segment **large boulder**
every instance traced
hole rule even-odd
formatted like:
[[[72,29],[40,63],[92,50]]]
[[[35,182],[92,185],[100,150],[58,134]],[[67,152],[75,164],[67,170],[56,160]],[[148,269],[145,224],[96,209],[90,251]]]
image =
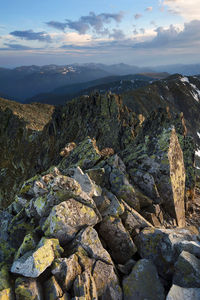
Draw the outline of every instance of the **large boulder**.
[[[168,278],[172,278],[174,265],[178,257],[182,250],[181,244],[184,245],[183,241],[188,241],[187,245],[188,244],[193,241],[197,242],[197,237],[192,234],[189,230],[177,228],[175,229],[164,229],[148,228],[144,228],[136,237],[135,235],[134,241],[137,247],[139,253],[141,257],[152,260],[158,269],[159,274],[163,276]],[[189,250],[194,248],[188,246],[187,249]]]
[[[133,268],[133,269],[130,275],[123,280],[123,284],[124,300],[130,300],[134,299],[141,300],[145,299],[152,300],[163,300],[165,299],[164,290],[164,289],[160,281],[156,268],[153,263],[149,260],[145,259],[142,259],[137,262]]]
[[[51,265],[55,258],[60,256],[60,255],[63,251],[64,250],[60,247],[59,242],[57,239],[51,239],[45,238],[43,237],[40,241],[35,250],[27,252],[22,256],[14,261],[11,268],[11,272],[13,273],[22,275],[26,277],[36,278],[41,274]]]
[[[177,262],[175,264],[175,270],[173,278],[173,284],[184,287],[189,288],[196,288],[194,287],[200,288],[200,260],[190,253],[185,251],[182,251],[178,258]]]
[[[78,257],[75,253],[68,258],[59,258],[55,260],[52,266],[52,273],[60,284],[62,288],[64,291],[68,291],[71,287],[75,278],[79,275],[80,275],[82,271],[78,261]]]
[[[73,239],[76,233],[81,229],[86,226],[94,226],[100,221],[99,217],[92,208],[79,202],[72,198],[59,204],[59,205],[54,206],[49,216],[45,222],[42,228],[45,234],[45,236],[58,238],[61,243],[66,243]]]
[[[137,251],[137,249],[132,240],[129,233],[126,230],[123,225],[120,218],[109,217],[105,217],[102,221],[100,225],[99,231],[102,237],[110,250],[111,255],[116,262],[120,264],[123,264],[127,262]]]
[[[15,284],[15,291],[16,299],[19,300],[43,300],[43,297],[42,288],[39,282],[38,283],[35,279],[29,278],[24,278],[20,277],[16,279]]]
[[[75,296],[78,297],[82,297],[86,300],[97,300],[98,298],[96,287],[96,285],[93,277],[89,271],[87,270],[88,271],[84,271],[81,275],[77,276],[76,280],[74,282],[73,288]]]
[[[166,298],[166,300],[188,300],[190,299],[195,300],[199,300],[200,298],[200,289],[198,288],[187,288],[181,287],[177,285],[172,285],[172,286]]]

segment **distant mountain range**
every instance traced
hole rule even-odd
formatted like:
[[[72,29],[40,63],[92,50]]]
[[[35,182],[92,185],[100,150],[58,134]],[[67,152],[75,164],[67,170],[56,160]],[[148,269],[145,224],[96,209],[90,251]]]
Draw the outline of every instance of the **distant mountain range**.
[[[165,78],[170,74],[166,73],[143,73],[145,74],[140,74],[117,76],[110,76],[87,82],[74,84],[70,85],[66,85],[55,89],[49,93],[45,93],[39,94],[26,100],[25,103],[29,103],[36,102],[51,104],[56,105],[64,104],[68,101],[76,97],[83,95],[87,95],[93,92],[93,91],[97,91],[103,94],[108,91],[113,93],[120,94],[124,92],[134,90],[147,85],[159,79]]]
[[[44,93],[54,93],[54,90],[58,88],[62,90],[65,86],[67,93],[73,90],[73,94],[77,93],[81,90],[87,89],[93,86],[97,86],[103,82],[90,82],[93,81],[104,78],[103,84],[113,82],[113,76],[122,76],[138,74],[142,74],[151,78],[151,74],[167,72],[171,74],[174,73],[178,73],[188,75],[200,74],[200,64],[192,65],[173,65],[153,67],[143,67],[131,66],[123,63],[111,65],[106,65],[97,63],[91,63],[89,64],[81,64],[83,65],[76,64],[59,66],[55,65],[39,66],[24,66],[13,69],[0,68],[0,96],[21,102],[24,102],[26,99],[34,97],[39,94]],[[78,86],[71,86],[78,83]],[[114,81],[118,81],[117,77]],[[60,95],[65,93],[61,92]]]

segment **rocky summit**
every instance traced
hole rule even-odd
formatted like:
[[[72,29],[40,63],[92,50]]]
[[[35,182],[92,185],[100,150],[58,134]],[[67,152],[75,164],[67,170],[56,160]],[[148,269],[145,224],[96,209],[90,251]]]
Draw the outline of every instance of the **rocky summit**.
[[[199,202],[195,166],[195,144],[192,137],[188,135],[183,113],[172,112],[168,107],[158,108],[145,117],[141,114],[135,113],[126,107],[119,96],[111,94],[101,95],[95,93],[89,96],[83,96],[72,101],[61,107],[34,105],[11,104],[3,99],[0,108],[0,145],[1,149],[0,166],[0,300],[55,300],[59,299],[88,300],[165,300],[200,300],[200,224],[198,216]],[[37,119],[38,110],[44,117],[41,125]],[[24,113],[20,115],[20,105],[22,105]],[[27,115],[31,108],[31,118]]]

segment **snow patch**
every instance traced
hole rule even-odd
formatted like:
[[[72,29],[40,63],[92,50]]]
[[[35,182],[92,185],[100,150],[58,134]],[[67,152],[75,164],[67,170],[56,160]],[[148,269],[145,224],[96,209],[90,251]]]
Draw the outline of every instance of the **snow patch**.
[[[200,139],[200,133],[198,131],[197,134]]]
[[[183,77],[179,80],[184,83],[186,82],[189,83],[189,81],[188,77]]]
[[[199,148],[196,152],[195,150],[195,155],[199,157],[200,157],[200,150]]]
[[[195,99],[195,100],[199,102],[200,96],[200,91],[195,84],[191,84],[190,82],[190,84],[194,90],[194,92],[192,93]],[[195,97],[194,95],[195,92]]]

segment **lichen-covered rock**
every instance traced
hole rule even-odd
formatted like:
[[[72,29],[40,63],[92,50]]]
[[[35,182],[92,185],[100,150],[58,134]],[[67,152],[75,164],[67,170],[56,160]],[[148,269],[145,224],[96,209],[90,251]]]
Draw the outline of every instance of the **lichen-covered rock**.
[[[191,300],[189,299],[195,300],[199,300],[200,298],[200,289],[198,288],[187,288],[181,287],[177,285],[172,285],[172,286],[166,298],[166,300]]]
[[[183,156],[183,152],[181,148],[183,135],[181,119],[179,117],[170,115],[168,111],[159,110],[156,112],[152,112],[148,119],[144,122],[140,132],[135,140],[122,152],[120,154],[127,168],[128,173],[135,184],[140,188],[143,193],[151,198],[156,204],[160,204],[169,215],[176,220],[176,224],[181,227],[185,227],[185,203],[184,199],[185,191],[185,170]],[[194,148],[190,150],[194,153]]]
[[[42,289],[40,283],[33,279],[29,278],[24,278],[20,277],[22,278],[17,278],[15,282],[15,290],[16,300],[43,300],[43,296]]]
[[[136,263],[136,261],[132,259],[128,260],[124,265],[118,264],[117,267],[119,271],[123,274],[127,275],[131,272],[133,268]]]
[[[59,258],[55,260],[52,266],[52,274],[54,275],[64,291],[68,291],[71,287],[76,276],[80,275],[82,271],[78,261],[78,257],[75,253],[68,258]]]
[[[130,275],[123,280],[123,284],[124,300],[130,300],[134,299],[141,300],[145,299],[152,300],[163,300],[165,299],[164,290],[164,289],[160,281],[156,268],[153,263],[149,260],[145,259],[142,259],[137,262],[132,271]]]
[[[109,264],[113,264],[112,260],[110,256],[109,252],[106,251],[102,245],[97,232],[94,228],[90,227],[86,227],[88,228],[81,230],[73,241],[71,245],[71,247],[78,250],[79,247],[81,247],[85,250],[89,257],[93,258],[96,260],[100,260],[104,261]]]
[[[57,256],[58,258],[63,251],[64,250],[60,247],[58,239],[54,239],[42,238],[37,246],[35,250],[26,253],[22,256],[13,262],[13,264],[11,268],[11,272],[13,273],[22,275],[26,277],[36,278],[37,277],[45,271],[52,263]]]
[[[122,202],[123,201],[118,200],[116,196],[112,193],[104,189],[104,198],[101,204],[100,208],[101,212],[101,216],[103,217],[107,216],[111,216],[118,217],[124,213],[124,206]],[[95,198],[95,202],[98,204],[97,200],[99,199],[97,198]]]
[[[89,271],[87,270],[88,271],[84,271],[80,276],[79,274],[74,282],[73,288],[75,296],[78,297],[82,297],[86,300],[97,300],[98,298],[96,287],[94,279]]]
[[[13,291],[9,288],[7,289],[3,289],[5,290],[0,291],[0,300],[13,300],[15,299]]]
[[[76,180],[80,185],[83,192],[85,193],[90,197],[96,196],[100,196],[101,194],[101,188],[99,187],[93,182],[92,181],[88,175],[89,174],[84,174],[80,167],[75,167],[77,168],[72,168],[68,170],[68,172],[72,178]]]
[[[133,239],[137,247],[139,253],[142,258],[151,259],[157,267],[159,274],[167,278],[171,278],[173,273],[173,267],[179,255],[182,250],[178,245],[185,240],[190,241],[196,241],[197,237],[192,234],[189,230],[176,228],[177,229],[165,229],[145,228]]]
[[[29,233],[29,234],[25,236],[23,242],[17,252],[15,256],[15,260],[16,260],[22,256],[27,252],[35,249],[37,245],[37,239],[34,235]]]
[[[125,208],[124,213],[120,216],[122,220],[123,224],[126,229],[130,234],[132,237],[136,235],[139,229],[140,230],[141,230],[146,227],[153,227],[148,221],[135,210],[128,205],[128,204],[123,201],[122,201]]]
[[[104,187],[105,183],[105,169],[103,168],[99,168],[95,167],[95,168],[87,170],[87,173],[92,180],[98,185],[102,187]]]
[[[8,266],[4,264],[5,265],[0,265],[0,291],[12,289],[11,281],[10,277],[9,270]]]
[[[122,300],[122,292],[117,275],[115,274],[114,267],[103,262],[99,260],[96,263],[92,273],[95,283],[98,296],[98,297],[102,297],[102,299],[121,300]]]
[[[69,156],[63,158],[63,159],[58,166],[60,170],[64,171],[70,168],[79,166],[82,169],[87,169],[91,168],[100,160],[101,156],[98,148],[96,145],[96,141],[88,137],[86,138],[85,138],[83,142],[79,143],[75,149],[69,154]]]
[[[54,206],[49,216],[41,229],[45,232],[45,236],[58,238],[61,243],[66,243],[73,239],[76,233],[85,226],[94,226],[100,221],[99,217],[92,208],[81,203],[72,198],[59,204],[59,205]]]
[[[39,218],[48,216],[53,206],[54,206],[72,197],[76,197],[80,195],[82,191],[79,183],[72,178],[59,174],[52,172],[50,174],[48,169],[48,173],[41,178],[35,182],[33,180],[33,190],[30,195],[28,194],[29,201],[27,201],[25,210],[27,215],[29,218],[34,217],[39,219]],[[38,188],[39,185],[41,191],[43,188],[44,192],[39,193],[35,186]]]
[[[188,252],[184,251],[182,251],[178,258],[177,262],[175,264],[175,270],[173,278],[173,284],[183,287],[190,288],[196,288],[194,287],[200,288],[200,260],[198,259],[193,255]]]
[[[49,280],[44,283],[44,295],[45,300],[59,300],[57,299],[64,300],[70,300],[69,295],[68,295],[62,291],[61,287],[59,285],[54,276],[52,276]]]
[[[107,245],[110,250],[111,255],[116,262],[122,264],[126,263],[137,251],[137,249],[132,240],[129,233],[127,232],[122,223],[120,218],[109,217],[105,217],[102,221],[100,225],[99,231],[100,233]]]

